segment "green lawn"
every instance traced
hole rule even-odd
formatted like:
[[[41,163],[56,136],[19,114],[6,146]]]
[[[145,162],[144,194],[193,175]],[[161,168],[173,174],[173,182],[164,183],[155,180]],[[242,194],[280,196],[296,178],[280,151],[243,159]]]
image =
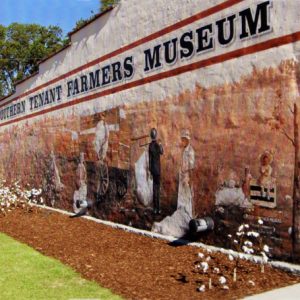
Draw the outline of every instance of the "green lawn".
[[[78,274],[58,261],[48,257],[44,256],[31,248],[12,239],[4,234],[0,233],[0,300],[19,300],[28,299],[32,300],[51,299],[100,299],[119,300],[122,298],[112,294],[109,290],[102,288],[95,283],[85,280]]]

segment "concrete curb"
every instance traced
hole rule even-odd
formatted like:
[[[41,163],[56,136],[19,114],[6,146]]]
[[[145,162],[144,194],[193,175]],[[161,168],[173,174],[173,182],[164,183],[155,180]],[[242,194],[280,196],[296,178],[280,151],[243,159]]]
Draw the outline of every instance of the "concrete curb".
[[[212,251],[213,252],[217,252],[229,255],[229,254],[236,258],[238,257],[240,253],[235,251],[208,245],[198,242],[190,242],[186,240],[180,239],[175,238],[171,236],[167,236],[152,232],[135,228],[121,224],[111,222],[99,219],[89,216],[83,216],[82,218],[104,225],[109,226],[116,229],[120,229],[128,232],[152,238],[163,240],[170,242],[175,242],[179,244],[186,245]],[[285,262],[279,261],[271,261],[270,259],[269,263],[272,267],[276,268],[296,274],[300,274],[300,265],[297,265]],[[64,210],[54,208],[43,205],[31,204],[34,206],[56,212],[70,216],[75,214]],[[262,259],[260,256],[245,254],[243,253],[244,259],[251,261],[255,263],[262,263]]]
[[[270,300],[268,299],[277,300],[281,300],[285,299],[290,300],[299,300],[300,290],[300,284],[297,284],[293,285],[270,291],[264,293],[258,294],[243,298],[245,300]]]

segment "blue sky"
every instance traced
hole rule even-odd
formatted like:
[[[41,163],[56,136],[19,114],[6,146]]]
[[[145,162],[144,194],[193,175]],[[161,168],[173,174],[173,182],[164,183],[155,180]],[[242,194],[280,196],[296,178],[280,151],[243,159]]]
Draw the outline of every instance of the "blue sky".
[[[26,23],[35,23],[47,26],[50,25],[58,25],[63,29],[65,34],[72,30],[76,23],[76,21],[82,18],[86,18],[92,15],[91,10],[96,14],[99,10],[99,0],[0,0],[0,24],[7,25],[13,22]]]

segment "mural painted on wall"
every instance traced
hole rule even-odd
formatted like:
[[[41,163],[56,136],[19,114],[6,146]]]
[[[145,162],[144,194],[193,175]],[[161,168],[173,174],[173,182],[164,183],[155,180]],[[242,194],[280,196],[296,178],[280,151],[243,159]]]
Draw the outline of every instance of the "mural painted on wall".
[[[265,221],[264,227],[259,229],[269,240],[274,255],[289,253],[291,245],[288,230],[291,225],[292,193],[291,188],[294,166],[292,155],[294,147],[283,140],[281,132],[274,130],[269,124],[273,114],[274,100],[281,100],[284,93],[286,101],[294,101],[287,90],[294,88],[294,71],[297,66],[291,61],[285,61],[277,68],[259,71],[255,69],[252,74],[233,84],[206,88],[196,85],[194,89],[185,91],[178,95],[167,97],[162,101],[143,102],[125,105],[92,114],[51,117],[46,116],[40,121],[33,122],[21,127],[16,126],[8,128],[0,137],[2,153],[1,162],[7,172],[7,179],[13,181],[17,179],[24,183],[42,187],[49,205],[77,212],[83,211],[97,217],[177,237],[188,236],[190,220],[210,216],[215,222],[215,229],[212,233],[196,236],[204,241],[227,246],[223,236],[241,222],[256,223],[258,217]],[[287,92],[278,93],[278,86]],[[244,89],[252,90],[245,97]],[[288,115],[288,109],[282,113]]]

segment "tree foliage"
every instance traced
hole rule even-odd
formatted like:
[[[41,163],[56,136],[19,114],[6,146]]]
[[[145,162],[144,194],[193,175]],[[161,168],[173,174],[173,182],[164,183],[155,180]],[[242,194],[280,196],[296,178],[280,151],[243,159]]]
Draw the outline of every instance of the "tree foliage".
[[[46,27],[35,24],[25,24],[13,23],[7,27],[0,24],[0,98],[9,94],[14,91],[14,86],[16,82],[34,73],[38,70],[38,64],[42,59],[59,50],[64,44],[63,33],[61,28],[57,26],[50,26]]]
[[[117,0],[100,0],[100,10],[103,11],[104,11],[110,7],[114,5],[119,1]]]

